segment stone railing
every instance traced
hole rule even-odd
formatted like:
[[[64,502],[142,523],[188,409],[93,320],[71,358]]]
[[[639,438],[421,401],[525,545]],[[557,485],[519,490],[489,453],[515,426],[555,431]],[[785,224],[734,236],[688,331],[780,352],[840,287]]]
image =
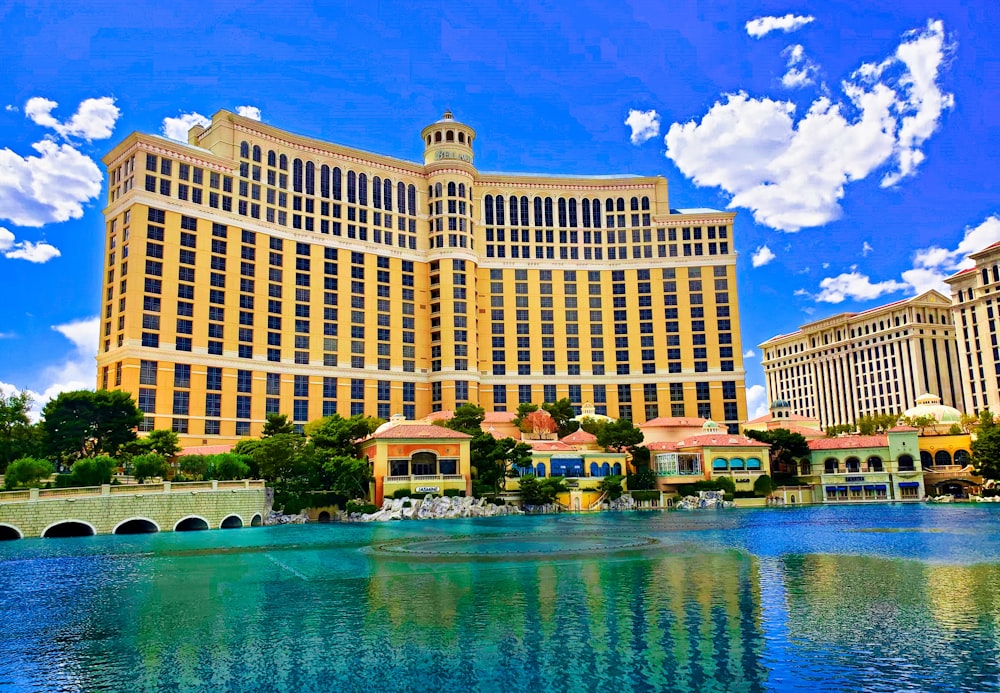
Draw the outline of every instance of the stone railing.
[[[386,483],[396,483],[412,481],[417,482],[444,481],[464,481],[465,477],[462,475],[412,475],[390,476],[383,477]]]
[[[247,480],[188,482],[173,483],[168,481],[160,483],[116,485],[105,484],[101,486],[48,489],[34,489],[0,492],[0,503],[88,497],[118,495],[140,495],[170,493],[190,493],[246,489],[262,489],[266,486],[263,480]]]

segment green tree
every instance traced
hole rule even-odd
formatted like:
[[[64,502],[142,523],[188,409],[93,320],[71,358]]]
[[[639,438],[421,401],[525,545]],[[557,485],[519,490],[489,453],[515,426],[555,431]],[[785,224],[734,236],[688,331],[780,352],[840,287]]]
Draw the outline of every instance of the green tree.
[[[589,433],[596,436],[608,425],[607,421],[593,417],[588,416],[580,420],[580,428]]]
[[[323,461],[322,468],[325,476],[329,479],[325,489],[348,499],[355,499],[364,498],[368,495],[370,484],[373,479],[370,466],[367,461],[350,457],[338,455],[327,456]]]
[[[306,431],[310,440],[317,449],[321,449],[332,455],[358,458],[357,442],[371,434],[382,423],[381,419],[361,415],[357,415],[345,418],[338,413],[307,424]]]
[[[825,432],[826,432],[827,437],[835,437],[842,434],[849,434],[854,432],[855,428],[853,424],[835,424],[827,427]],[[749,431],[746,431],[747,435],[749,435]]]
[[[452,418],[439,423],[444,426],[450,429],[462,432],[474,437],[482,433],[481,425],[485,419],[485,411],[483,408],[473,404],[464,404],[456,408]]]
[[[792,432],[784,428],[778,428],[766,431],[745,430],[745,435],[749,438],[770,445],[770,459],[772,471],[777,471],[784,474],[795,474],[798,468],[798,460],[811,455],[807,440],[801,434]]]
[[[32,399],[26,390],[17,394],[5,395],[0,390],[0,474],[11,461],[21,458],[38,456],[43,452],[41,448],[41,430],[31,423],[29,415]]]
[[[597,434],[597,444],[608,450],[622,452],[640,445],[644,438],[642,431],[633,425],[631,421],[626,419],[620,419],[616,421],[608,423]]]
[[[603,478],[598,485],[598,490],[607,494],[607,500],[615,500],[621,497],[624,492],[622,481],[624,477],[620,475],[611,475]]]
[[[899,423],[919,429],[919,434],[923,435],[928,427],[935,426],[938,422],[935,417],[928,415],[921,415],[913,417],[902,417],[899,421]],[[956,424],[955,427],[959,429],[958,433],[961,433],[961,427]]]
[[[513,424],[518,427],[518,429],[526,432],[530,432],[530,427],[526,430],[524,426],[524,420],[527,415],[533,412],[538,411],[539,407],[535,404],[527,402],[523,402],[518,405],[516,412],[516,415],[512,421]]]
[[[506,480],[511,474],[514,468],[526,468],[532,464],[531,446],[508,437],[498,440],[488,433],[482,433],[470,442],[470,460],[476,471],[476,478],[480,485],[489,487],[497,495],[505,488]]]
[[[991,412],[987,409],[980,413],[976,439],[972,441],[971,446],[972,453],[971,461],[976,474],[986,479],[1000,480],[1000,427],[995,420]]]
[[[207,476],[212,456],[200,455],[186,455],[178,458],[178,468],[185,478],[189,480],[201,480],[207,478]]]
[[[207,468],[204,474],[204,478],[224,481],[229,480],[244,479],[249,476],[250,469],[247,456],[230,453],[223,453],[209,456]]]
[[[266,415],[266,421],[262,431],[262,437],[269,437],[284,434],[295,434],[294,424],[288,420],[287,415],[275,413],[271,413]]]
[[[4,479],[6,490],[13,490],[19,486],[30,487],[36,487],[42,479],[48,478],[54,471],[53,465],[47,460],[24,457],[11,462],[7,467]]]
[[[564,437],[577,430],[580,426],[578,422],[572,419],[577,415],[569,398],[563,398],[553,403],[544,403],[541,408],[549,413],[557,425],[557,434],[559,438]]]
[[[627,479],[628,488],[631,490],[651,490],[657,488],[657,478],[655,472],[648,466],[638,466],[634,475],[629,475]]]
[[[52,456],[70,464],[78,459],[103,454],[115,455],[120,447],[136,438],[135,429],[143,419],[143,415],[127,392],[102,390],[95,391],[81,390],[62,393],[45,405],[42,412],[42,427],[45,432],[49,451]]]
[[[755,495],[763,497],[768,497],[774,492],[776,485],[770,475],[762,474],[754,482],[753,488]]]
[[[74,464],[70,476],[69,482],[71,486],[78,487],[97,486],[110,483],[117,464],[112,458],[103,455],[97,457],[81,459]]]
[[[146,451],[159,454],[169,459],[175,457],[180,450],[178,435],[170,430],[162,429],[158,429],[150,432],[140,440]]]
[[[169,468],[166,460],[163,456],[156,453],[146,453],[132,458],[132,473],[138,483],[142,484],[148,479],[155,477],[166,477]]]
[[[523,504],[531,506],[545,505],[554,502],[558,494],[568,492],[569,489],[564,478],[557,476],[544,478],[530,477],[520,478],[520,493]]]

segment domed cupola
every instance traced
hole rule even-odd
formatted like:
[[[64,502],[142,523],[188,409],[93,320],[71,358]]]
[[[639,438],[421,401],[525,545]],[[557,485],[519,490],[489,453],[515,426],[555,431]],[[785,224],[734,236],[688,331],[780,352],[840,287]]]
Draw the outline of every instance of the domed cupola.
[[[441,119],[423,129],[421,135],[425,144],[424,163],[428,166],[436,164],[466,164],[472,167],[473,161],[473,153],[472,144],[476,136],[475,131],[470,127],[455,120],[451,110],[446,110]]]

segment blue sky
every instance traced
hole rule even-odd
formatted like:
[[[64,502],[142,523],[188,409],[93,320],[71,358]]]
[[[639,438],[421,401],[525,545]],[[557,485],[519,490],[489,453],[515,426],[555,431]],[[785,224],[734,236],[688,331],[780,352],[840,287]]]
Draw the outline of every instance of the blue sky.
[[[1000,11],[997,2],[906,2],[740,3],[631,2],[459,3],[370,2],[217,4],[182,0],[170,3],[0,3],[5,38],[0,49],[0,240],[0,388],[31,388],[40,402],[61,389],[93,386],[105,193],[100,157],[132,130],[166,134],[221,108],[247,107],[269,124],[303,134],[412,160],[421,158],[420,129],[448,107],[477,130],[477,166],[482,170],[604,174],[663,174],[669,181],[672,206],[735,209],[742,324],[751,414],[764,400],[757,343],[824,316],[871,307],[940,285],[970,252],[1000,238],[996,144],[1000,139],[1000,49],[995,37]]]

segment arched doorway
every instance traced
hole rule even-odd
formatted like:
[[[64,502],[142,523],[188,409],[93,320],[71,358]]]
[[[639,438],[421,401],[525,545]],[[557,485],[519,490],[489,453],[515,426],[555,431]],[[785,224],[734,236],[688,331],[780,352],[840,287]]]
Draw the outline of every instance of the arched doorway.
[[[432,476],[438,474],[437,456],[434,452],[425,451],[414,453],[411,457],[411,475],[416,476]]]
[[[92,536],[96,535],[96,531],[94,527],[88,523],[73,520],[69,520],[56,523],[45,529],[42,534],[42,538],[57,538],[80,537]]]
[[[329,523],[331,518],[330,513],[326,511],[321,511],[318,516],[317,521],[321,523]]]
[[[243,528],[243,520],[237,515],[233,514],[224,518],[220,525],[221,529]]]
[[[132,518],[118,524],[114,529],[112,533],[117,535],[138,534],[144,534],[155,533],[159,531],[159,527],[152,521],[145,518]]]
[[[209,528],[207,521],[200,517],[194,516],[190,516],[178,521],[173,530],[177,532],[192,531],[199,531],[208,530]]]
[[[262,526],[262,518],[260,514],[255,514],[251,520],[251,527],[258,527]]]

